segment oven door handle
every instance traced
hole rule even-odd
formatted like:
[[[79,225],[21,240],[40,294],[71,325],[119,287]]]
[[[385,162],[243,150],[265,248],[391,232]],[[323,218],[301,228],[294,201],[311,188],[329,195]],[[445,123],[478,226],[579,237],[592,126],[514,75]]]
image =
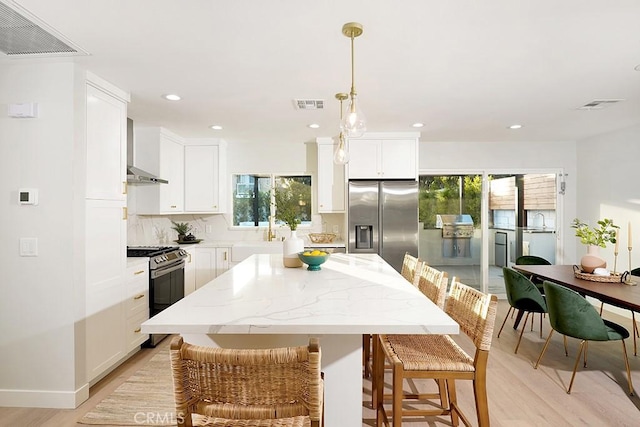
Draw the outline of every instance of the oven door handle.
[[[169,273],[180,269],[184,269],[185,265],[185,261],[181,260],[179,263],[162,269],[152,270],[150,275],[151,279],[154,279]]]

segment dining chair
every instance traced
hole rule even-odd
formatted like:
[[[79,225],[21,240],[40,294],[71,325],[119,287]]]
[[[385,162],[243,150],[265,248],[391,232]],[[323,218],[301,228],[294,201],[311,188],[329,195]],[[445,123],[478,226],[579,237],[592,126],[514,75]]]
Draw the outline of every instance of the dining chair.
[[[182,337],[177,336],[171,341],[170,353],[178,427],[193,427],[193,414],[200,415],[198,422],[212,427],[255,426],[301,426],[320,427],[323,419],[323,383],[321,371],[321,353],[318,338],[310,338],[308,346],[261,349],[233,349],[198,346],[184,342]]]
[[[419,335],[379,335],[377,344],[374,371],[377,386],[374,392],[377,393],[376,418],[378,427],[392,419],[394,427],[400,427],[404,416],[427,416],[450,415],[453,426],[458,425],[460,419],[467,426],[472,424],[458,405],[455,386],[455,380],[472,380],[475,398],[476,416],[480,427],[489,426],[489,413],[486,386],[487,364],[495,322],[497,299],[495,295],[485,294],[466,285],[453,278],[448,296],[445,303],[445,312],[459,324],[461,332],[470,339],[475,348],[474,356],[470,356],[448,335],[423,334]],[[404,379],[433,379],[442,381],[445,387],[439,389],[437,393],[406,393],[403,389]],[[384,365],[386,359],[392,365],[392,401],[390,414],[384,404]],[[439,399],[439,405],[421,409],[414,409],[402,406],[406,398],[416,401]]]
[[[415,257],[408,252],[405,253],[401,270],[401,275],[408,281],[417,287],[419,278],[419,269],[422,262],[419,258]],[[364,377],[369,378],[371,374],[372,360],[372,334],[363,334],[362,338],[363,352],[363,357]]]
[[[408,252],[406,252],[404,256],[401,271],[401,275],[407,280],[415,286],[417,286],[418,275],[417,274],[419,267],[420,262],[419,258],[415,257]]]
[[[530,314],[540,313],[540,338],[542,338],[542,315],[547,312],[547,306],[544,298],[532,281],[519,272],[507,267],[503,267],[503,275],[508,302],[510,306],[497,335],[498,339],[502,331],[509,316],[513,310],[518,310],[526,314],[522,327],[514,352],[517,353]],[[532,326],[534,321],[532,316]]]
[[[553,265],[548,260],[542,257],[537,256],[533,255],[522,255],[516,259],[515,264],[518,265]],[[544,293],[543,286],[542,287],[543,280],[542,280],[533,276],[529,277],[532,282],[538,289],[542,293]]]
[[[594,307],[586,299],[576,292],[565,287],[545,280],[544,285],[550,323],[552,328],[538,359],[534,367],[537,369],[547,349],[554,331],[570,337],[581,339],[579,350],[575,362],[569,386],[566,392],[570,395],[579,362],[584,349],[584,368],[587,364],[586,347],[589,341],[621,341],[628,382],[629,394],[634,395],[629,363],[626,350],[625,339],[629,337],[629,331],[617,323],[602,319]]]

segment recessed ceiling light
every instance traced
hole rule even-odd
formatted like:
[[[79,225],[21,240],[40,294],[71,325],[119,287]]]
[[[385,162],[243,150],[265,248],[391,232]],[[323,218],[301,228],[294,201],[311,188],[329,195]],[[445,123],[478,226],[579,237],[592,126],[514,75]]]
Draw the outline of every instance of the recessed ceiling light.
[[[519,129],[523,127],[522,125],[518,124],[514,124],[507,127],[510,129]]]
[[[218,125],[211,125],[210,128],[214,130],[221,130],[223,129],[222,126]]]
[[[319,124],[313,123],[311,124],[309,124],[308,127],[313,129],[317,129],[321,126]]]
[[[177,101],[181,99],[182,98],[178,95],[174,94],[166,94],[161,97],[165,98],[166,100],[173,101]]]
[[[424,123],[417,122],[417,123],[412,124],[412,127],[416,128],[420,128],[424,126]]]

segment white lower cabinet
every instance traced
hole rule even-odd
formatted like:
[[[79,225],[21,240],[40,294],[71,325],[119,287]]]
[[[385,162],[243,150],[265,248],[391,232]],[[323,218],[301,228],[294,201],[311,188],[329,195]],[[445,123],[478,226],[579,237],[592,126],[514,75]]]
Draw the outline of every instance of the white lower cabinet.
[[[128,268],[126,275],[124,309],[126,318],[125,339],[125,351],[129,352],[139,346],[147,340],[149,336],[141,332],[141,324],[145,321],[149,319],[149,277],[148,262]]]
[[[224,272],[229,269],[230,251],[230,247],[208,248],[200,247],[196,249],[195,265],[196,267],[196,282],[195,287],[197,289],[209,282]]]
[[[184,274],[185,278],[184,283],[184,295],[186,296],[195,291],[196,287],[196,256],[195,258],[196,249],[194,248],[185,249],[186,253],[187,251],[188,256],[185,262],[185,270]]]

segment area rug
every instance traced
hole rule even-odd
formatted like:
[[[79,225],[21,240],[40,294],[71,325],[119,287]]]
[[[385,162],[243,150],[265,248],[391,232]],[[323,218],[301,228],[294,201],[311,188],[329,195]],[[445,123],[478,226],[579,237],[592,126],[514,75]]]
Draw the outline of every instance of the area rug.
[[[133,426],[176,426],[175,407],[168,345],[164,347],[147,362],[145,366],[135,373],[116,389],[112,394],[105,398],[86,414],[78,423],[84,425]]]

